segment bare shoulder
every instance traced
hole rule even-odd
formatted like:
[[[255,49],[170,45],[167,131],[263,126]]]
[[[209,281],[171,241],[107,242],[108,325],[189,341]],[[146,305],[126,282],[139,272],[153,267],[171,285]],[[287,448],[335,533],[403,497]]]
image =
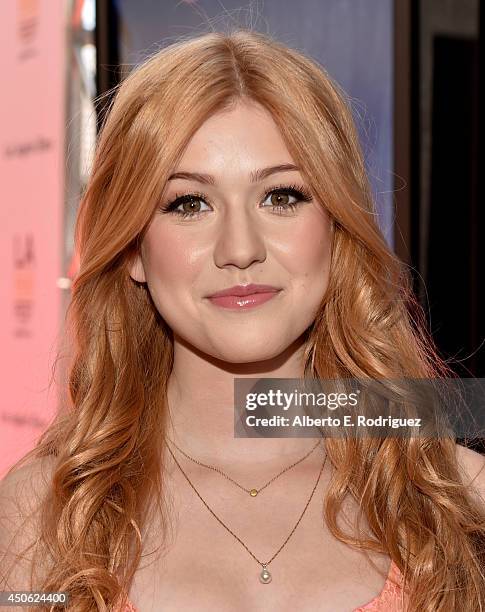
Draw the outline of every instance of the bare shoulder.
[[[52,476],[55,463],[55,457],[45,457],[31,460],[5,476],[0,482],[0,590],[28,590],[30,581],[30,570],[33,548],[38,538],[39,530],[39,511],[40,505],[47,491]]]
[[[464,477],[464,483],[472,489],[475,494],[477,494],[482,501],[485,509],[485,456],[478,452],[464,446],[456,444],[456,451],[458,462]]]
[[[46,493],[52,476],[55,463],[55,457],[41,457],[43,458],[32,459],[27,463],[7,474],[0,482],[0,520],[8,514],[11,514],[14,510],[24,515],[36,507]]]
[[[52,456],[46,456],[32,459],[27,463],[9,473],[3,478],[0,481],[0,492],[4,492],[21,483],[25,484],[28,482],[36,481],[41,478],[43,486],[47,484],[52,475],[52,471],[55,464],[56,458]]]

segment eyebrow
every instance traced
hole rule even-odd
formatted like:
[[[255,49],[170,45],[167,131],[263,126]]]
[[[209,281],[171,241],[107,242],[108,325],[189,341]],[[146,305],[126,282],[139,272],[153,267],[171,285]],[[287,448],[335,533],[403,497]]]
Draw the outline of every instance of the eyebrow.
[[[292,171],[299,171],[300,169],[292,163],[286,163],[257,170],[250,173],[250,182],[255,183],[259,182],[271,175],[276,173]],[[188,180],[193,180],[204,184],[215,185],[215,179],[212,175],[183,171],[182,171],[171,174],[167,180],[183,179]]]

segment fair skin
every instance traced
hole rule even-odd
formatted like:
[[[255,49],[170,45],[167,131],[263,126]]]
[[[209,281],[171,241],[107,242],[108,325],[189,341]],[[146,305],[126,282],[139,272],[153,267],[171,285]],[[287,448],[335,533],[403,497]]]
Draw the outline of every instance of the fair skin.
[[[297,378],[303,376],[303,333],[312,323],[328,284],[332,229],[329,216],[316,198],[280,215],[269,208],[275,199],[262,196],[267,190],[284,184],[310,188],[298,169],[275,173],[256,184],[249,178],[255,170],[286,164],[295,164],[270,114],[254,104],[238,104],[235,108],[213,115],[196,131],[174,172],[204,173],[214,177],[211,185],[181,178],[170,180],[160,202],[164,206],[183,194],[201,192],[207,196],[195,204],[200,215],[190,218],[157,212],[145,236],[140,256],[133,263],[130,276],[138,282],[146,282],[156,307],[174,332],[174,368],[169,382],[168,399],[172,420],[169,435],[181,448],[200,461],[220,467],[245,487],[260,486],[315,445],[314,438],[234,438],[233,377]],[[361,554],[336,541],[322,523],[322,500],[332,467],[327,463],[315,495],[295,533],[269,567],[274,579],[267,586],[259,583],[260,566],[206,509],[167,454],[168,487],[172,501],[176,535],[161,560],[144,559],[131,589],[131,598],[140,610],[291,610],[350,610],[380,593],[389,564],[387,556],[372,556],[380,573]],[[178,460],[212,510],[235,532],[261,561],[268,561],[287,537],[301,513],[316,482],[323,455],[321,448],[272,484],[265,492],[253,499],[218,474],[198,466],[178,454]],[[247,311],[228,311],[212,305],[205,297],[215,291],[248,282],[268,284],[283,288],[277,298]],[[147,548],[152,551],[160,540],[153,525]],[[347,506],[352,521],[356,509]],[[180,204],[179,210],[193,210]]]
[[[212,176],[212,185],[180,176],[169,181],[159,203],[164,208],[178,196],[196,192],[206,194],[191,205],[175,205],[179,211],[199,211],[195,217],[183,217],[157,211],[130,271],[133,280],[146,282],[154,303],[174,333],[174,365],[167,390],[170,413],[169,437],[197,460],[219,467],[247,488],[258,487],[306,453],[316,441],[308,438],[234,438],[233,377],[270,378],[301,378],[303,371],[303,333],[312,323],[328,284],[331,253],[332,223],[327,213],[315,197],[280,215],[270,208],[281,200],[262,195],[278,186],[298,185],[308,192],[310,187],[296,168],[272,174],[255,184],[250,179],[255,170],[287,164],[295,164],[270,114],[255,104],[240,103],[233,108],[211,116],[192,137],[174,173],[189,172]],[[165,484],[173,527],[165,547],[157,554],[149,554],[160,546],[162,529],[156,520],[146,528],[143,557],[130,590],[130,598],[140,612],[185,610],[190,611],[282,612],[297,609],[307,612],[350,611],[369,602],[382,591],[390,563],[389,556],[369,553],[371,559],[334,538],[323,521],[323,501],[332,472],[328,461],[307,511],[289,541],[268,567],[274,579],[267,586],[259,583],[260,566],[208,511],[167,453]],[[262,562],[269,560],[289,535],[310,496],[323,460],[320,448],[253,498],[213,471],[201,468],[177,453],[176,457],[207,504]],[[251,283],[271,284],[282,289],[277,298],[246,311],[228,311],[212,305],[205,296],[230,286]],[[457,455],[467,481],[473,481],[483,496],[484,481],[483,456],[457,445]],[[358,506],[349,495],[344,499],[341,527],[356,527]],[[373,537],[365,519],[358,535]]]
[[[218,114],[208,119],[192,138],[175,172],[205,173],[214,177],[214,186],[181,178],[170,180],[161,200],[162,205],[173,201],[177,195],[203,191],[209,200],[196,201],[200,214],[194,218],[182,218],[173,214],[156,213],[142,244],[142,255],[134,263],[131,274],[135,280],[146,283],[158,310],[174,332],[174,365],[169,384],[168,399],[173,421],[173,437],[182,448],[187,448],[200,459],[249,468],[259,474],[263,460],[271,470],[287,458],[295,457],[312,447],[313,440],[293,438],[267,439],[235,439],[233,428],[233,377],[296,378],[302,375],[303,332],[312,324],[328,283],[331,249],[331,221],[317,199],[299,204],[295,210],[277,214],[271,196],[262,198],[264,192],[281,184],[310,188],[298,170],[277,171],[258,183],[250,182],[250,173],[258,169],[295,163],[270,115],[254,105],[240,104],[235,110]],[[278,297],[255,309],[234,312],[215,306],[204,296],[229,287],[250,282],[274,285],[283,289]],[[286,202],[294,202],[297,198],[286,196]]]
[[[142,258],[136,261],[131,272],[136,281],[146,282],[157,307],[175,332],[175,365],[168,392],[173,426],[169,433],[190,455],[219,467],[245,486],[259,486],[300,457],[314,444],[314,439],[235,439],[233,433],[233,376],[296,378],[301,375],[302,335],[327,287],[330,250],[330,223],[318,202],[306,203],[293,214],[279,216],[262,207],[261,193],[278,184],[305,182],[298,171],[269,176],[259,185],[249,183],[250,171],[282,163],[294,163],[270,117],[259,109],[240,106],[230,112],[211,117],[193,137],[177,170],[205,172],[214,176],[213,187],[179,179],[170,182],[160,203],[171,201],[176,193],[204,191],[211,200],[201,208],[211,211],[190,222],[170,215],[156,215],[143,244]],[[264,586],[259,581],[260,566],[236,540],[213,518],[167,455],[168,464],[165,488],[171,502],[169,508],[174,528],[160,558],[149,554],[161,544],[161,530],[156,520],[147,527],[143,555],[129,594],[139,612],[226,612],[285,612],[297,609],[306,612],[349,612],[380,594],[390,563],[386,555],[371,555],[377,569],[361,553],[333,538],[323,520],[322,508],[331,473],[328,463],[309,507],[294,534],[269,567],[274,581]],[[314,485],[321,465],[321,453],[315,452],[253,499],[220,475],[184,460],[182,465],[207,503],[261,561],[269,560],[285,540],[298,519]],[[0,483],[0,557],[11,546],[5,565],[15,565],[6,588],[0,571],[0,587],[23,591],[29,583],[30,559],[24,549],[34,544],[39,531],[38,515],[30,511],[50,484],[57,460],[50,457],[17,470]],[[284,291],[278,298],[250,311],[229,313],[218,310],[202,298],[208,292],[247,281],[280,284]],[[464,482],[485,498],[484,457],[457,444],[457,456]],[[338,522],[347,531],[356,524],[357,505],[348,497],[342,507],[348,523]],[[20,563],[16,556],[22,552],[25,560]],[[12,533],[19,533],[12,548]],[[369,527],[363,522],[363,536]]]

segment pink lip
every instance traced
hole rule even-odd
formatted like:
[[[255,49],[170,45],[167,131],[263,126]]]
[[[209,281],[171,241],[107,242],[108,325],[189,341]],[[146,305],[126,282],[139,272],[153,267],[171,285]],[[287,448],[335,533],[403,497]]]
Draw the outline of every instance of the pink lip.
[[[214,293],[208,297],[212,303],[223,308],[241,310],[256,307],[268,301],[277,295],[282,289],[267,285],[260,285],[250,284],[244,286],[240,285],[232,287],[228,289]]]

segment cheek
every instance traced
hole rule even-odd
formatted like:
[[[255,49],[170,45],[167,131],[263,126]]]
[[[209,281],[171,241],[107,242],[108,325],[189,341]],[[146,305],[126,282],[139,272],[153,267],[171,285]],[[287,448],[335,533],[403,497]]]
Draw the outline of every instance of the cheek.
[[[197,245],[188,243],[186,236],[182,239],[173,228],[166,228],[161,223],[157,227],[153,227],[145,242],[144,256],[145,268],[148,283],[155,288],[165,288],[175,292],[178,286],[185,288],[195,280],[200,270],[202,257]]]
[[[288,239],[286,255],[288,264],[287,266],[294,276],[294,280],[300,288],[309,291],[319,291],[327,285],[331,251],[331,238],[330,223],[324,215],[309,215],[301,224],[296,224],[292,233]]]
[[[180,333],[185,327],[188,321],[196,320],[197,314],[192,296],[192,290],[201,274],[204,259],[204,254],[194,239],[193,244],[188,240],[186,235],[182,236],[177,233],[174,227],[164,227],[161,223],[156,227],[152,227],[146,237],[143,254],[144,265],[148,288],[153,301],[159,313],[170,327]]]

